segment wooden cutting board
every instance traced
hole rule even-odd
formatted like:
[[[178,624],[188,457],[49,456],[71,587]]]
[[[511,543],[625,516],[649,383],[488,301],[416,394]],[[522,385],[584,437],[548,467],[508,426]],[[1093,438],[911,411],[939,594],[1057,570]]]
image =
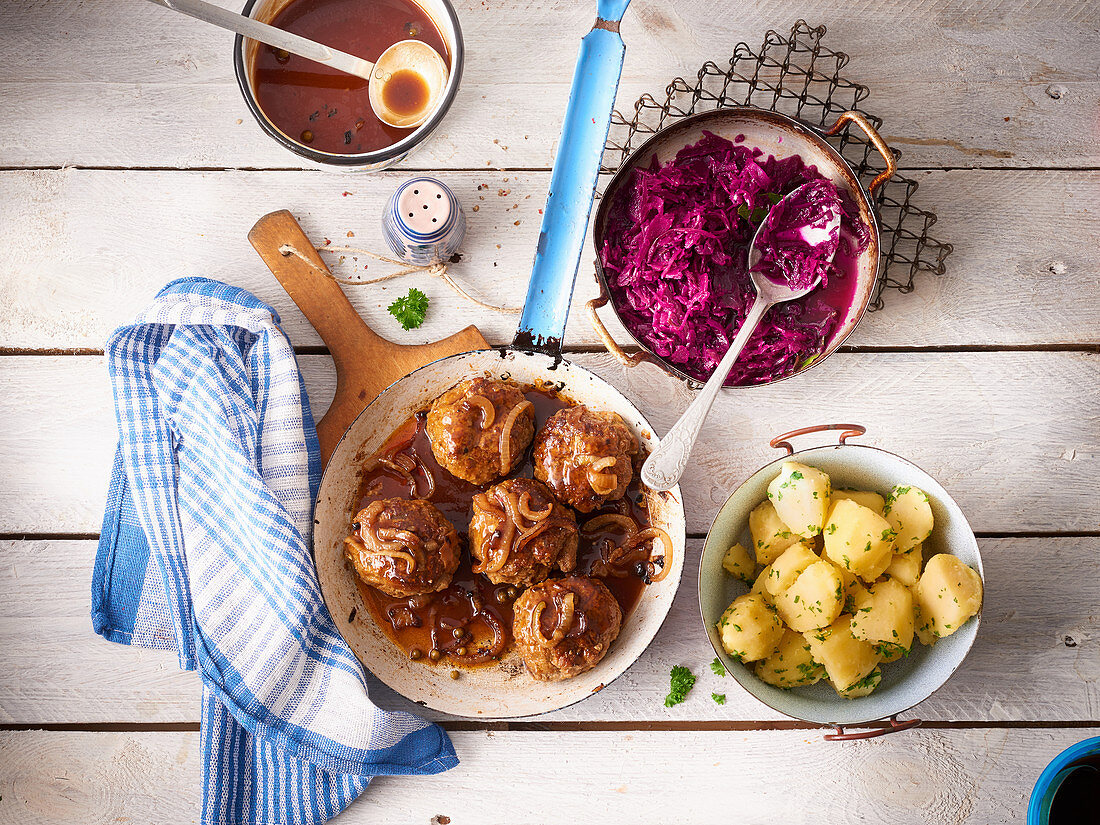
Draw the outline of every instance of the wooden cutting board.
[[[473,324],[440,341],[417,345],[400,345],[379,336],[360,317],[337,282],[321,274],[328,268],[289,210],[280,210],[260,218],[248,234],[249,240],[274,275],[319,334],[334,359],[337,375],[336,392],[331,405],[317,425],[322,461],[326,464],[340,438],[358,415],[378,394],[392,383],[425,364],[456,353],[488,348],[488,342]],[[290,244],[309,258],[308,262],[297,256],[279,252],[283,244]]]

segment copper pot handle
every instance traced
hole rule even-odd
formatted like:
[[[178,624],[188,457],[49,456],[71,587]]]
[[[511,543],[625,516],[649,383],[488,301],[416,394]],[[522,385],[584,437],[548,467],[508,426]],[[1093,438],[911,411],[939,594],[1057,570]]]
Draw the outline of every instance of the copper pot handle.
[[[625,352],[608,331],[597,313],[597,309],[604,306],[609,302],[610,298],[602,282],[598,278],[600,289],[600,295],[586,302],[587,315],[593,328],[601,340],[605,348],[622,364],[627,367],[634,367],[646,360],[646,354],[639,352],[632,355]]]
[[[885,170],[875,177],[868,187],[868,193],[873,196],[876,190],[896,173],[897,163],[892,151],[864,115],[854,110],[849,110],[840,114],[834,124],[825,132],[825,136],[834,136],[848,123],[854,124],[860,128],[875,149],[881,154],[886,165]]]
[[[889,719],[890,727],[874,728],[856,732],[847,732],[842,725],[836,725],[834,733],[824,735],[825,741],[850,741],[874,738],[918,727],[923,721],[917,717],[903,722],[898,722],[896,716],[891,716]]]
[[[794,454],[794,447],[789,443],[789,439],[799,436],[819,432],[838,430],[844,430],[839,439],[840,444],[846,444],[848,438],[860,436],[866,433],[866,428],[857,424],[828,424],[803,427],[777,436],[769,442],[771,447],[786,449],[788,455]]]

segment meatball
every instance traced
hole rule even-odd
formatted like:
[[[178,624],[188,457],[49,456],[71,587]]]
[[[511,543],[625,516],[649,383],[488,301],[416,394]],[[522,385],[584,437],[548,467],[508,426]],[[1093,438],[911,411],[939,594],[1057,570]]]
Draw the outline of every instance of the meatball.
[[[562,409],[550,417],[536,439],[533,457],[535,477],[548,485],[558,499],[583,513],[590,512],[607,502],[622,499],[633,476],[632,457],[640,451],[637,439],[618,414],[611,412],[594,412],[582,405]]]
[[[493,584],[529,585],[544,580],[555,567],[563,572],[571,572],[575,567],[579,538],[575,514],[556,501],[548,488],[538,481],[528,478],[516,478],[503,481],[473,498],[473,514],[469,531],[471,555],[475,563],[474,572],[485,574]]]
[[[375,501],[356,515],[352,525],[353,533],[345,541],[345,553],[364,582],[393,597],[408,597],[443,590],[449,585],[460,562],[460,544],[455,528],[435,506],[426,501],[395,498]]]
[[[427,430],[433,454],[440,465],[454,476],[480,486],[504,477],[519,464],[533,436],[535,419],[533,405],[526,399],[518,384],[480,377],[462,382],[436,399],[427,416]]]
[[[562,579],[551,579],[528,588],[519,596],[514,605],[513,634],[517,647],[531,675],[540,681],[553,681],[571,678],[591,669],[600,662],[619,633],[622,619],[621,608],[611,591],[599,580],[586,577],[569,577]]]

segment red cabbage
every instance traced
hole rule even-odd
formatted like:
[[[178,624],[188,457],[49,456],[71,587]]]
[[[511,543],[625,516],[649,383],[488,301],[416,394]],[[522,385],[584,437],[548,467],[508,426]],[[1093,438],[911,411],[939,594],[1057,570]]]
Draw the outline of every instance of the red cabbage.
[[[821,253],[829,250],[803,243],[803,248],[782,232],[783,215],[769,219],[774,249],[764,255],[774,267],[781,259],[789,270],[781,275],[794,281],[822,275],[822,286],[803,298],[770,309],[727,378],[726,385],[763,383],[792,374],[824,349],[848,305],[835,306],[845,286],[850,304],[856,275],[844,266],[868,246],[870,235],[850,197],[796,156],[780,159],[705,131],[701,140],[680,150],[673,161],[638,169],[617,193],[610,209],[605,239],[600,253],[612,299],[627,328],[653,352],[693,378],[704,380],[711,374],[743,321],[755,295],[747,273],[747,247],[757,227],[780,197],[811,181],[820,181],[791,212],[816,214],[839,202],[842,215],[838,261],[826,264]]]
[[[830,275],[829,267],[840,245],[839,221],[843,212],[837,187],[827,180],[813,180],[795,190],[776,204],[762,223],[756,243],[761,256],[754,268],[773,281],[786,284],[795,289],[806,289],[814,286],[817,281],[827,283]]]

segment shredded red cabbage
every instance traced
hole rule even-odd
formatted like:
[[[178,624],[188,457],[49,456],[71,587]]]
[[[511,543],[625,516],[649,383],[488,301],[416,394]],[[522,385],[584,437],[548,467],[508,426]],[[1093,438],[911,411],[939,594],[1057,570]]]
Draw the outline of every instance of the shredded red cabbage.
[[[812,282],[820,273],[822,285],[805,297],[770,309],[727,378],[726,385],[764,383],[794,373],[823,350],[852,299],[856,276],[849,266],[867,246],[871,236],[851,198],[798,156],[780,159],[705,131],[702,140],[681,150],[671,162],[637,170],[616,195],[609,214],[606,237],[600,252],[610,291],[620,316],[631,332],[651,350],[691,377],[704,381],[714,371],[756,296],[747,273],[747,247],[756,229],[783,195],[810,181],[818,182],[784,214],[769,217],[769,249],[764,249],[769,273],[795,284]],[[818,222],[837,204],[842,212],[840,238],[813,244],[790,230],[803,215],[805,223]],[[835,261],[828,262],[833,242],[841,248]]]
[[[819,282],[828,283],[829,268],[839,247],[842,207],[837,187],[827,180],[813,180],[794,190],[778,202],[763,221],[755,244],[761,256],[753,268],[773,281],[785,284],[794,289],[810,289]]]

